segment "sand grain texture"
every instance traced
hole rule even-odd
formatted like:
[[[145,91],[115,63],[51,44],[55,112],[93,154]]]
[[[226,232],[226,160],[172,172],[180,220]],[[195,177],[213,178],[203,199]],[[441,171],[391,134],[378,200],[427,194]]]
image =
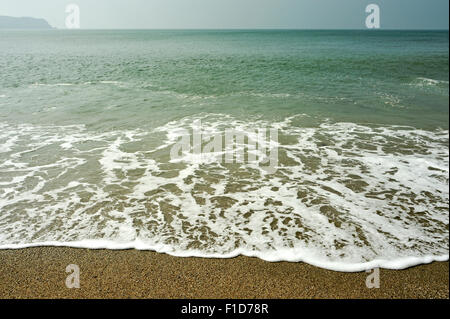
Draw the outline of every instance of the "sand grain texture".
[[[148,251],[125,250],[121,251],[80,249],[58,247],[40,247],[17,250],[0,250],[0,298],[445,298],[449,299],[449,262],[438,262],[397,271],[380,269],[381,289],[368,289],[365,284],[367,273],[341,273],[318,268],[304,263],[271,263],[255,258],[242,257],[224,259],[180,258]],[[78,264],[81,270],[80,289],[67,289],[64,283],[68,275],[65,271],[68,264]]]

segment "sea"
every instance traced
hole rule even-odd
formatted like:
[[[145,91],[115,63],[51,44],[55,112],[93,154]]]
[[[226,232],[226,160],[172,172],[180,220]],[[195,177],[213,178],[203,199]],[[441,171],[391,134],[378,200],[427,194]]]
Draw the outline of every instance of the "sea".
[[[0,250],[39,246],[63,246],[99,249],[129,249],[150,250],[182,257],[227,258],[243,255],[271,261],[303,262],[331,270],[351,272],[377,268],[400,269],[437,260],[449,260],[449,31],[205,30],[74,30],[22,31],[0,30]],[[215,138],[223,144],[210,153],[204,146]],[[226,143],[229,131],[236,135],[232,145]],[[272,151],[271,170],[264,169]]]

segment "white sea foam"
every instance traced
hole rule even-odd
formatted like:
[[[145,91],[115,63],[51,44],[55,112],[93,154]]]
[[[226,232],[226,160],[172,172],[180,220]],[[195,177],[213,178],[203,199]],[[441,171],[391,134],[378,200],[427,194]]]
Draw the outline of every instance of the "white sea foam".
[[[449,257],[448,254],[440,256],[433,255],[417,257],[403,257],[391,260],[383,259],[378,259],[367,262],[350,264],[348,263],[323,261],[319,259],[315,259],[315,253],[308,254],[306,250],[282,249],[275,251],[254,251],[243,249],[239,249],[226,253],[216,253],[208,254],[198,250],[174,250],[172,246],[160,244],[151,245],[140,240],[135,240],[131,242],[122,243],[114,241],[102,240],[84,240],[73,242],[45,242],[26,244],[0,245],[0,249],[20,249],[34,247],[63,247],[82,248],[97,249],[120,250],[132,249],[141,250],[148,250],[167,254],[178,257],[222,258],[233,258],[241,255],[251,257],[256,257],[266,261],[273,262],[287,261],[292,262],[304,262],[318,267],[341,272],[358,272],[376,268],[393,269],[397,270],[404,269],[420,264],[427,264],[436,261],[447,261]]]
[[[412,81],[409,85],[422,90],[441,90],[439,91],[445,90],[448,95],[449,82],[444,80],[439,80],[421,77],[419,77]]]
[[[377,94],[380,98],[384,104],[389,105],[393,107],[403,108],[405,106],[401,105],[401,99],[397,96],[393,94],[384,93],[382,92],[378,92]]]
[[[364,125],[326,122],[317,127],[306,128],[295,124],[306,115],[288,118],[275,124],[260,120],[242,121],[227,115],[201,114],[174,121],[150,131],[134,130],[99,133],[86,130],[83,126],[45,126],[0,124],[0,249],[51,245],[62,246],[117,249],[133,248],[153,250],[179,256],[194,256],[210,258],[229,258],[240,254],[257,257],[270,261],[303,261],[320,267],[342,271],[359,271],[376,267],[399,269],[422,263],[448,259],[448,175],[449,171],[448,131],[426,131],[408,127]],[[189,154],[176,163],[171,163],[168,153],[180,137],[180,128],[193,129],[200,119],[207,133],[218,133],[229,127],[248,132],[260,127],[273,127],[279,130],[279,167],[275,174],[265,174],[256,163],[226,165],[207,157],[193,161]]]
[[[418,82],[424,85],[435,85],[442,84],[446,84],[450,83],[448,81],[440,80],[431,79],[427,78],[420,77],[416,79]]]
[[[40,87],[64,87],[69,86],[84,85],[101,84],[110,85],[114,85],[118,86],[126,84],[126,83],[118,81],[112,80],[105,80],[103,81],[89,81],[81,83],[39,83],[37,82],[32,84],[31,86]]]
[[[70,83],[56,83],[52,84],[40,83],[35,83],[31,86],[46,86],[50,87],[67,86],[72,86],[76,84]]]
[[[99,81],[100,84],[104,84],[117,85],[122,85],[126,83],[123,82],[110,80],[106,80],[104,81]]]

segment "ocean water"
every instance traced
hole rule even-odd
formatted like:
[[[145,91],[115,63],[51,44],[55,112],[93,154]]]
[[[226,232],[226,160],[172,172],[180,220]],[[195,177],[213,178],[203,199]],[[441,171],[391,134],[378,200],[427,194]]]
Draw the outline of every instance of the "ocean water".
[[[448,32],[389,31],[0,31],[0,249],[47,245],[118,249],[130,248],[149,249],[174,255],[227,258],[241,254],[271,261],[301,261],[337,271],[357,271],[378,267],[398,269],[421,263],[448,259],[449,227],[449,53]],[[267,144],[277,150],[276,171],[268,172],[258,163],[226,163],[218,157],[200,156],[187,152],[175,162],[170,155],[175,144],[188,132],[194,133],[200,122],[203,132],[221,134],[231,128],[250,137],[253,131],[277,129],[278,139]]]

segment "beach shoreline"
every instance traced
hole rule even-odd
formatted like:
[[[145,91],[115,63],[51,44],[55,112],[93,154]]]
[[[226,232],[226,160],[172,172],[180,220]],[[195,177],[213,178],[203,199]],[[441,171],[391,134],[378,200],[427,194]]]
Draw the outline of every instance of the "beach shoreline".
[[[367,289],[366,280],[370,273],[363,272],[351,273],[337,272],[320,268],[303,263],[278,262],[274,263],[243,256],[227,259],[185,258],[172,256],[151,251],[125,250],[98,250],[62,247],[37,247],[14,250],[0,250],[0,299],[19,298],[159,298],[176,299],[180,298],[205,299],[224,298],[260,299],[345,298],[436,298],[449,299],[449,261],[421,265],[402,270],[394,270],[380,269],[380,288]],[[71,274],[65,271],[68,265],[78,265],[80,270],[80,289],[70,289],[66,287],[66,278]]]

